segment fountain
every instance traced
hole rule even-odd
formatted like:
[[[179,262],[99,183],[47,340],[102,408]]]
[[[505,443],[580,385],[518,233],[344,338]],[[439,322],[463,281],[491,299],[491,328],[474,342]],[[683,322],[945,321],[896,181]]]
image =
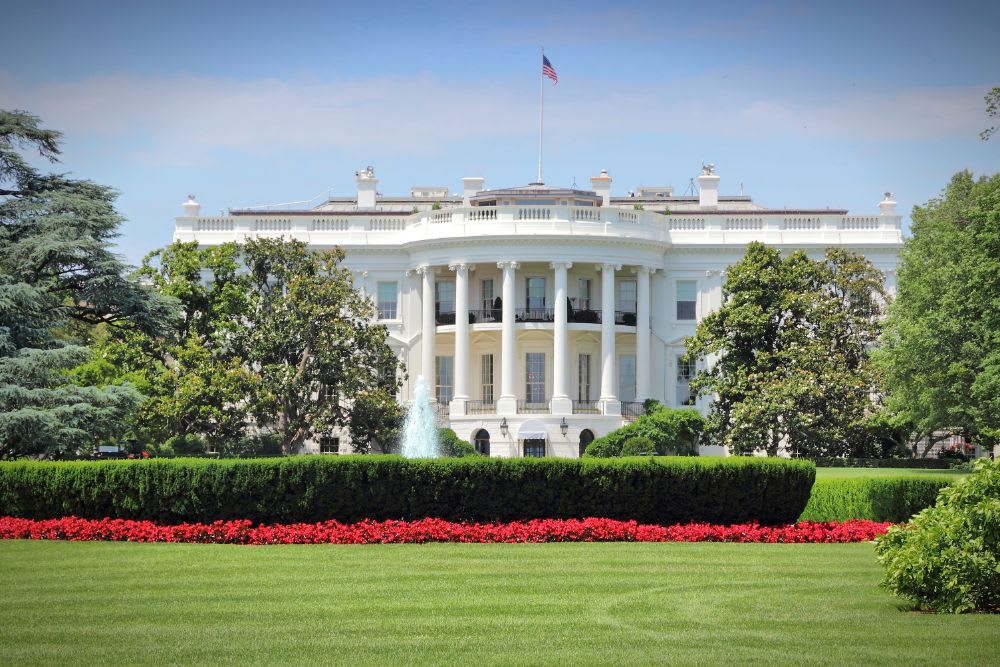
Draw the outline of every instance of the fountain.
[[[402,455],[407,458],[436,458],[441,457],[439,445],[435,414],[431,407],[429,395],[429,387],[425,378],[421,375],[416,378],[414,398],[407,413],[404,428],[401,451]]]

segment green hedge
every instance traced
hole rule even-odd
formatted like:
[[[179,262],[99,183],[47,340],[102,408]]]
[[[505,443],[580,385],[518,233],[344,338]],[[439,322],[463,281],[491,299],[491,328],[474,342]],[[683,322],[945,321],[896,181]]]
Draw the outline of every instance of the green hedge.
[[[580,518],[592,516],[661,524],[698,521],[724,524],[754,521],[769,525],[793,522],[806,505],[816,470],[811,462],[758,458],[643,458],[601,460],[463,458],[413,461],[394,456],[306,456],[277,459],[237,460],[182,459],[138,461],[0,462],[0,514],[32,518],[50,518],[71,515],[90,518],[112,517],[170,522],[248,519],[257,522],[311,522],[330,519],[351,522],[367,519],[416,519],[431,516],[452,520],[499,521],[538,518]]]
[[[921,510],[934,504],[939,490],[951,484],[952,480],[946,480],[912,477],[818,479],[813,486],[809,501],[799,520],[804,521],[842,521],[855,518],[879,521],[903,522]]]
[[[917,459],[908,458],[888,459],[866,458],[819,457],[810,459],[819,467],[860,468],[899,468],[922,469],[948,469],[952,467],[954,460],[921,458]]]

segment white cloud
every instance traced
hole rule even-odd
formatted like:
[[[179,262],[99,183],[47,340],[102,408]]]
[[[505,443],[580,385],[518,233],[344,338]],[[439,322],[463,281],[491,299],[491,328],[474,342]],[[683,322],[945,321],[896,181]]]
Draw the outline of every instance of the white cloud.
[[[261,155],[289,155],[330,151],[437,154],[471,140],[532,136],[537,126],[537,100],[533,83],[500,81],[450,82],[431,77],[392,77],[340,82],[271,79],[241,80],[198,76],[146,77],[125,74],[93,77],[80,81],[26,85],[0,73],[0,108],[27,108],[67,134],[108,142],[108,147],[138,163],[183,166],[211,162],[221,150]],[[859,91],[850,86],[813,83],[794,77],[764,79],[731,71],[640,84],[611,81],[564,81],[546,94],[547,130],[576,142],[607,134],[679,134],[741,138],[800,138],[873,141],[914,141],[953,138],[974,139],[983,124],[982,87],[894,88]]]

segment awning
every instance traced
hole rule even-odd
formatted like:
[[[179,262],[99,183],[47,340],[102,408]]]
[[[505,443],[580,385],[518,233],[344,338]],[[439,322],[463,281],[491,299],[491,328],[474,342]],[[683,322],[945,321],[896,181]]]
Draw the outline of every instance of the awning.
[[[519,425],[517,432],[517,437],[519,440],[538,439],[547,440],[547,430],[544,423],[538,420],[529,420]]]

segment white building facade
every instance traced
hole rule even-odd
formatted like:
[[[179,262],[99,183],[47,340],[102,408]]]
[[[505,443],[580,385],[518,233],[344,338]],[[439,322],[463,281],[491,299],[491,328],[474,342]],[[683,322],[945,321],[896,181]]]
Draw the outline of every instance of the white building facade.
[[[692,401],[687,383],[696,369],[682,360],[685,337],[692,335],[699,319],[720,306],[726,268],[741,258],[749,241],[759,241],[788,252],[802,249],[818,257],[827,246],[841,246],[863,254],[886,275],[886,288],[894,294],[897,256],[902,245],[901,222],[889,192],[874,215],[851,216],[844,210],[776,210],[757,205],[749,196],[719,196],[719,176],[708,165],[698,179],[698,196],[676,197],[670,187],[641,187],[624,197],[611,197],[612,178],[605,172],[591,179],[591,191],[537,185],[486,191],[483,178],[463,178],[463,196],[449,195],[445,187],[413,187],[409,197],[381,197],[373,168],[357,172],[358,197],[329,199],[316,206],[294,210],[232,210],[221,216],[203,216],[192,196],[175,222],[174,240],[212,245],[254,237],[292,237],[318,249],[342,246],[357,286],[376,302],[380,320],[389,328],[393,350],[406,365],[409,377],[398,397],[408,402],[418,375],[427,377],[441,422],[491,456],[578,456],[589,442],[640,414],[643,399],[652,398],[672,407],[693,406],[705,411],[706,400]],[[332,443],[307,443],[305,451],[350,451],[347,434]]]

